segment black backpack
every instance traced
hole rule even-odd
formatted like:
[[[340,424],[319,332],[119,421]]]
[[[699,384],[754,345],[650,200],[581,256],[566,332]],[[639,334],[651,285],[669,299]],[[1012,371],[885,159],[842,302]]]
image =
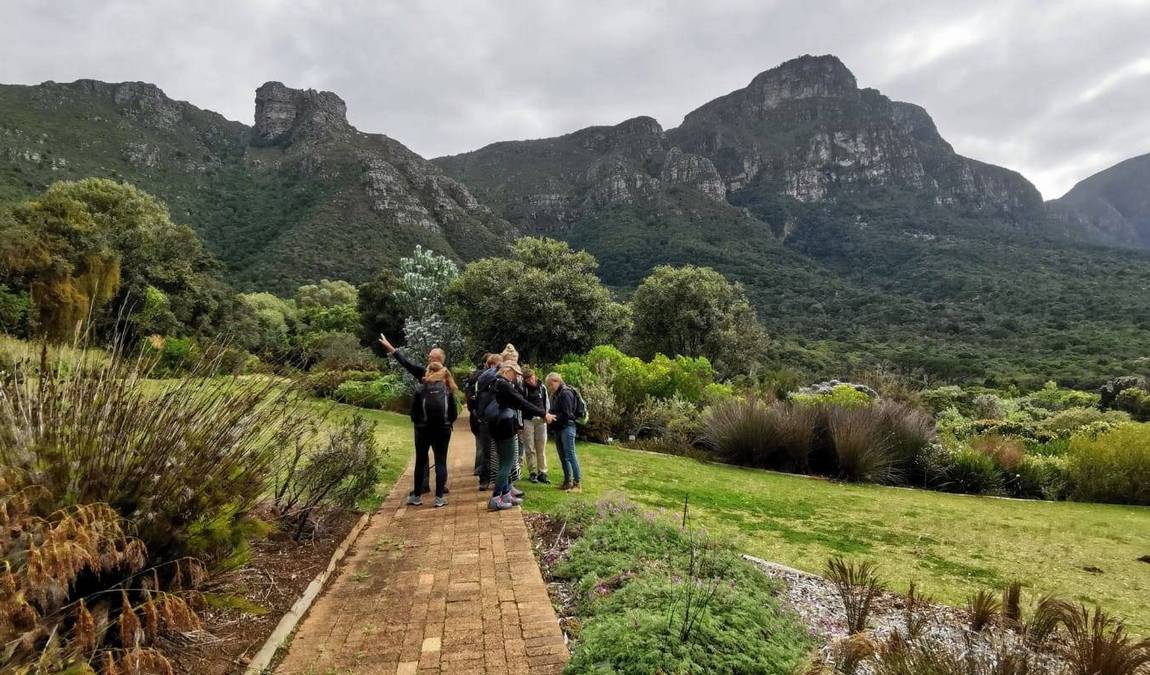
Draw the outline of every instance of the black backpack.
[[[431,425],[448,425],[450,404],[449,399],[451,392],[444,382],[437,381],[424,383],[421,387],[421,406],[423,423]]]
[[[486,411],[488,407],[494,400],[494,386],[497,376],[497,371],[493,368],[489,368],[478,375],[475,382],[474,388],[473,405],[473,411],[478,412],[482,420],[486,415]]]

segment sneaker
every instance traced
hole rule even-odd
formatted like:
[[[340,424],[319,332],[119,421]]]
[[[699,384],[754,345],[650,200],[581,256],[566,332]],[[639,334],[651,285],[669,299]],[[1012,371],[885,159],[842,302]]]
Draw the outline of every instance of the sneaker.
[[[525,496],[524,492],[514,487],[510,487],[510,495],[516,498],[521,499]]]
[[[435,498],[434,507],[438,508],[440,507],[444,507],[447,505],[447,501],[445,497],[441,496]]]
[[[537,483],[539,482],[537,473],[531,473],[528,480],[532,483]]]
[[[509,501],[505,501],[499,497],[493,497],[489,500],[488,507],[488,511],[497,511],[510,509],[514,505]]]
[[[546,472],[537,474],[537,482],[541,484],[549,484],[550,482]]]
[[[565,480],[559,487],[560,490],[564,491],[568,491],[572,488],[572,484],[569,480]]]
[[[508,502],[514,506],[518,506],[523,503],[523,499],[518,497],[513,496],[512,494],[507,494],[509,495],[504,495],[504,500]]]
[[[422,500],[420,496],[415,494],[410,494],[406,500],[406,504],[410,506],[422,506]]]
[[[574,481],[571,486],[569,492],[577,493],[581,493],[581,486],[579,481]]]

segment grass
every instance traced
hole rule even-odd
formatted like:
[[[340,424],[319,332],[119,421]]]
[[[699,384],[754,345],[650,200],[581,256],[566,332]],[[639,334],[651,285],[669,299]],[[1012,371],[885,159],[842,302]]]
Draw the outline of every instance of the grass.
[[[829,556],[870,559],[880,565],[879,574],[896,590],[905,591],[911,581],[938,600],[960,607],[979,588],[1003,588],[1016,579],[1025,583],[1025,597],[1051,592],[1067,598],[1100,605],[1127,621],[1132,633],[1150,636],[1150,606],[1144,601],[1150,591],[1150,565],[1137,559],[1150,554],[1150,509],[1141,507],[986,498],[863,484],[847,484],[724,465],[703,464],[691,459],[585,443],[578,446],[583,475],[583,494],[574,496],[524,483],[530,510],[547,511],[570,499],[594,500],[617,491],[643,506],[681,512],[688,494],[693,522],[750,554],[813,572],[820,572]],[[553,443],[548,455],[554,477],[561,477]]]

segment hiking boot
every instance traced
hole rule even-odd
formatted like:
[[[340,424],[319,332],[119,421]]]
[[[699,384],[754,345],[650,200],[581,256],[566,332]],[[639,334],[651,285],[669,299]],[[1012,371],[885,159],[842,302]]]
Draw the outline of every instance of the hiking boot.
[[[581,493],[581,486],[579,481],[573,481],[569,492],[577,493]]]
[[[568,491],[572,488],[572,484],[569,480],[565,480],[560,486],[559,489],[563,491]]]
[[[447,502],[446,498],[442,496],[435,497],[434,507],[438,508],[447,506]]]
[[[499,497],[493,497],[489,500],[488,507],[488,511],[498,511],[510,509],[514,506],[510,501],[506,501]]]
[[[542,472],[537,475],[537,482],[541,484],[549,484],[550,482],[546,472]]]
[[[405,503],[410,506],[422,506],[422,500],[420,495],[414,494],[409,494],[409,495]]]
[[[537,473],[531,473],[528,480],[532,483],[537,483],[539,482]]]

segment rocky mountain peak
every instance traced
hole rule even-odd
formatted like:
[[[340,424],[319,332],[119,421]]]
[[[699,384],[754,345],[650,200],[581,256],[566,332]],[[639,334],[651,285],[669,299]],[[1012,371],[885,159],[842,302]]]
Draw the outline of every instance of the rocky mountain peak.
[[[761,73],[755,77],[747,88],[748,102],[755,111],[769,110],[788,100],[818,97],[837,97],[855,95],[858,89],[855,77],[839,59],[832,55],[811,56],[803,55]]]
[[[335,93],[324,91],[292,89],[279,82],[271,81],[256,89],[254,138],[257,142],[266,144],[291,142],[301,130],[335,133],[345,132],[351,129],[346,117],[346,103]]]

